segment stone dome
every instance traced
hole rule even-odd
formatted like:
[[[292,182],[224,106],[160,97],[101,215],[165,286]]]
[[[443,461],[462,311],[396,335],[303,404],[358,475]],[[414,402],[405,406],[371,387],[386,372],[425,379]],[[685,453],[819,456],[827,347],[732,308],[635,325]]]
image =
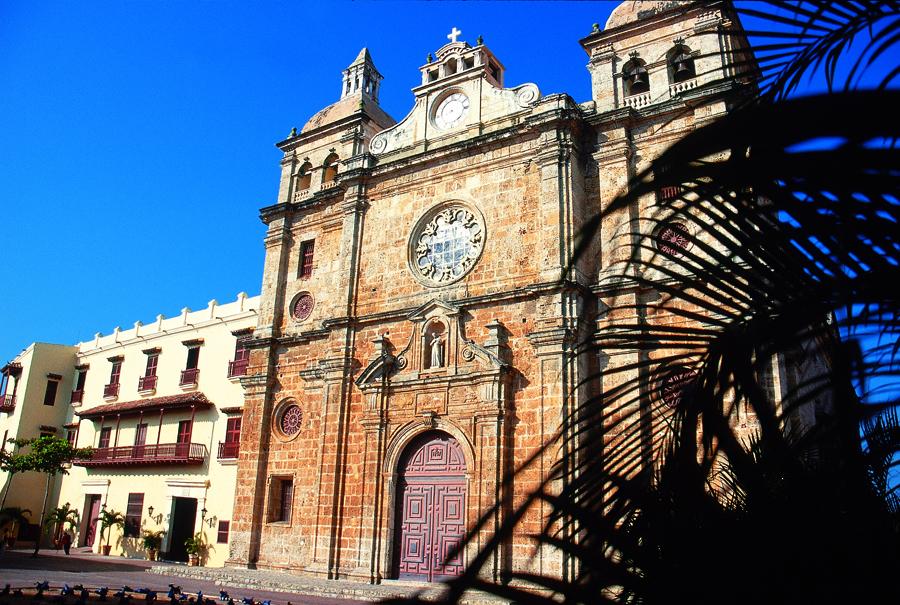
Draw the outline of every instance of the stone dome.
[[[360,93],[356,93],[345,97],[314,114],[301,129],[301,133],[305,133],[341,120],[357,113],[365,113],[383,128],[393,125],[395,121],[381,109],[379,105]]]
[[[682,7],[692,2],[681,0],[632,0],[623,2],[616,7],[612,12],[606,23],[604,30],[609,30],[615,28],[621,27],[675,8]]]

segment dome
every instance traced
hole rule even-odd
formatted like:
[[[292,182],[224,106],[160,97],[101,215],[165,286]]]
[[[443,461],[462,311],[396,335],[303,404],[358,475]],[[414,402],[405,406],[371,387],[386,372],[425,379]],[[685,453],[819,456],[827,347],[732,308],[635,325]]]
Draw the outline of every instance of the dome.
[[[356,93],[345,97],[314,114],[301,129],[302,134],[341,120],[359,112],[364,112],[383,128],[393,125],[395,121],[382,110],[378,104],[360,94]]]
[[[606,23],[604,30],[608,30],[624,26],[661,13],[690,4],[690,2],[675,0],[632,0],[623,2],[616,7],[612,12]]]

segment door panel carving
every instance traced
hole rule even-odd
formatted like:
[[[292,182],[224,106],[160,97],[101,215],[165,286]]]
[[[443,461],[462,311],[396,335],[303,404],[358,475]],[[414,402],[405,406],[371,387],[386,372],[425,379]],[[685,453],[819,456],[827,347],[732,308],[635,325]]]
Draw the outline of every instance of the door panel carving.
[[[433,432],[425,434],[410,445],[399,466],[397,525],[398,529],[395,558],[398,578],[429,581],[462,574],[464,563],[462,553],[457,553],[451,561],[446,559],[461,542],[465,532],[465,503],[466,499],[465,460],[457,441],[444,433]]]

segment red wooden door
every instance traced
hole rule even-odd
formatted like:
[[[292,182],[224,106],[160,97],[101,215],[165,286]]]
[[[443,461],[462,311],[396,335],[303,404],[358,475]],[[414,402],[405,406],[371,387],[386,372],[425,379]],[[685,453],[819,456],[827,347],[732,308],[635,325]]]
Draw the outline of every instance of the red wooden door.
[[[465,504],[466,500],[465,461],[458,442],[447,434],[434,432],[425,434],[411,444],[400,461],[397,504],[397,533],[395,557],[398,578],[427,581],[460,575],[463,570],[463,555],[459,552],[449,561],[448,556],[461,542],[465,532]]]
[[[87,513],[86,526],[81,546],[93,546],[96,533],[97,524],[97,520],[101,507],[101,496],[97,495],[89,495],[86,499],[86,503],[84,509]]]

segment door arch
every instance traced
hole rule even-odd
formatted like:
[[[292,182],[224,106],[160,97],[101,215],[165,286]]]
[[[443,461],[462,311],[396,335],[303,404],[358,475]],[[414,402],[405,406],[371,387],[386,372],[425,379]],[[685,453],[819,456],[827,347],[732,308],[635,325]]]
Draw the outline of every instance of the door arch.
[[[431,581],[461,575],[464,565],[463,551],[458,552],[451,560],[446,559],[461,542],[465,534],[466,514],[466,461],[459,443],[453,436],[441,431],[429,431],[421,435],[408,444],[400,458],[397,468],[394,555],[394,568],[396,577],[403,579]]]

